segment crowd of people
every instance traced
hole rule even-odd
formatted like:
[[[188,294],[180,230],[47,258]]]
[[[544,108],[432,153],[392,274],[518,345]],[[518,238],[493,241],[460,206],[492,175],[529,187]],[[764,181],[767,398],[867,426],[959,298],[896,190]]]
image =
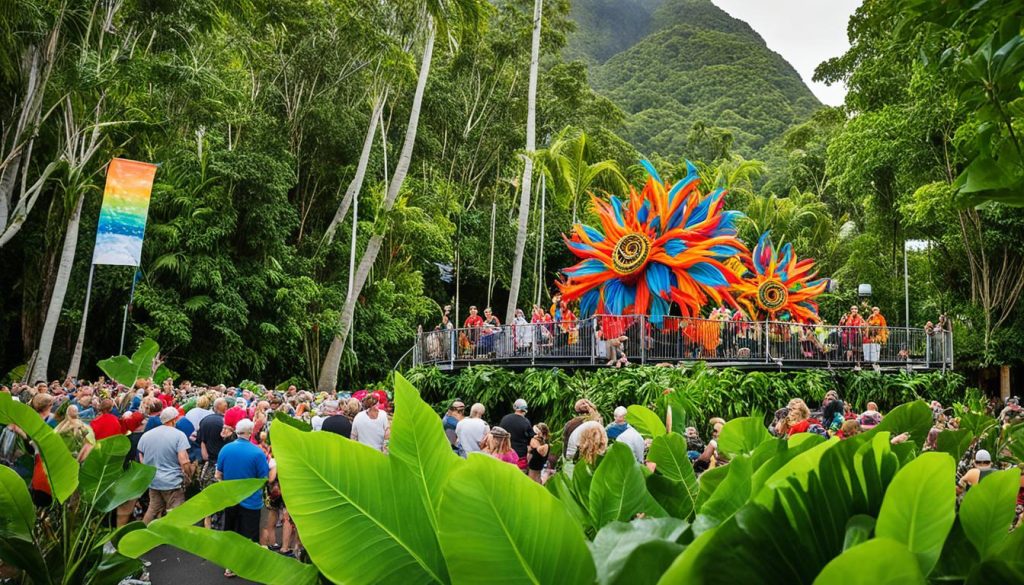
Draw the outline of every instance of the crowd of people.
[[[664,315],[656,324],[651,317],[603,315],[580,319],[569,304],[556,294],[549,308],[533,305],[529,319],[522,309],[516,309],[511,323],[503,324],[488,306],[481,315],[476,306],[470,306],[468,315],[459,329],[451,319],[451,307],[445,307],[439,324],[431,331],[418,331],[422,361],[473,360],[543,357],[591,358],[605,361],[608,366],[622,367],[630,364],[628,356],[641,353],[647,361],[699,359],[771,359],[845,363],[858,370],[864,365],[878,370],[883,363],[948,363],[952,355],[950,321],[943,315],[920,330],[891,328],[878,306],[854,305],[840,319],[837,325],[829,325],[823,320],[816,323],[794,323],[783,320],[764,322],[750,320],[742,311],[723,307],[714,308],[705,319]]]
[[[315,432],[335,433],[387,454],[391,430],[391,404],[385,391],[316,394],[291,386],[281,393],[262,387],[195,387],[186,381],[177,386],[169,379],[158,385],[142,379],[132,388],[102,380],[95,383],[75,382],[0,387],[21,402],[30,405],[65,442],[72,454],[81,462],[100,439],[116,435],[127,435],[131,448],[123,463],[139,462],[157,469],[148,491],[138,500],[124,503],[114,514],[118,527],[138,517],[147,524],[185,502],[186,493],[222,480],[266,478],[265,488],[204,521],[207,527],[233,531],[283,555],[298,555],[302,545],[281,493],[270,435],[274,412],[306,421]],[[613,442],[626,444],[638,463],[655,470],[657,465],[646,458],[651,444],[628,420],[627,408],[618,405],[607,424],[595,404],[584,398],[574,402],[574,415],[556,435],[545,422],[531,422],[529,405],[523,398],[514,401],[509,412],[490,425],[484,405],[452,401],[440,420],[453,452],[462,457],[477,452],[514,465],[536,482],[544,484],[555,471],[567,465],[595,464]],[[798,397],[776,411],[767,431],[783,439],[803,432],[846,439],[879,425],[885,416],[872,401],[859,413],[833,390],[814,408]],[[38,455],[27,466],[18,446],[32,450],[23,430],[11,424],[0,433],[0,462],[15,468],[30,481],[32,500],[39,508],[51,505],[50,486]],[[729,461],[718,448],[718,435],[727,421],[717,417],[709,419],[706,443],[695,426],[684,428],[687,454],[697,475]],[[1000,469],[1001,456],[972,446],[962,460],[957,479],[961,494]],[[934,425],[924,443],[924,449],[936,449],[941,432],[957,428],[958,420],[939,404],[932,402]],[[1012,397],[996,415],[1002,424],[1024,419],[1018,400]],[[1019,523],[1024,504],[1024,483],[1022,479],[1015,522]],[[893,444],[908,440],[907,433],[891,437]]]

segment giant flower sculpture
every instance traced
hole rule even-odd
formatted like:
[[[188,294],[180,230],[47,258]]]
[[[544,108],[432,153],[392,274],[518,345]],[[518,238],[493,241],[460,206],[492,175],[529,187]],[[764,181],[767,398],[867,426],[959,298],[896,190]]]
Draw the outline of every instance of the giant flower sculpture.
[[[791,321],[802,323],[818,322],[818,304],[813,300],[827,289],[828,279],[816,279],[813,259],[798,260],[789,243],[782,246],[781,250],[775,250],[769,232],[765,232],[760,238],[751,255],[744,258],[745,273],[742,281],[734,285],[732,291],[737,301],[750,317],[758,320]]]
[[[598,313],[650,315],[651,321],[659,326],[674,302],[683,316],[699,316],[701,308],[713,300],[715,304],[734,303],[727,290],[739,281],[738,275],[723,264],[730,258],[748,251],[736,237],[735,222],[740,212],[723,210],[725,192],[720,189],[704,197],[697,189],[699,181],[695,168],[687,162],[688,175],[670,187],[663,182],[648,161],[642,161],[650,176],[642,192],[631,189],[627,202],[612,196],[608,202],[593,197],[594,210],[600,220],[601,230],[580,223],[574,226],[572,237],[566,239],[567,246],[581,261],[574,266],[563,270],[565,281],[558,283],[565,301],[579,299],[582,315]]]

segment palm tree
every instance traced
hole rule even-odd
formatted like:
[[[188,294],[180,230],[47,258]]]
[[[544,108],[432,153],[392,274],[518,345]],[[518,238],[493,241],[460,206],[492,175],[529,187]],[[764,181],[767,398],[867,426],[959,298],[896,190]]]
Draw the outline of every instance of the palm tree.
[[[591,154],[586,133],[571,127],[566,127],[556,137],[548,148],[539,152],[537,157],[546,174],[550,177],[560,193],[568,198],[572,207],[572,220],[574,224],[578,222],[578,206],[580,199],[590,191],[595,182],[602,178],[608,188],[618,191],[626,189],[626,180],[615,160],[607,159],[591,163],[587,160]]]
[[[522,274],[522,267],[526,245],[532,184],[533,166],[533,158],[536,145],[536,97],[542,16],[543,0],[535,0],[534,6],[528,98],[527,131],[525,161],[519,210],[515,252],[506,317],[506,322],[512,321],[517,307]]]
[[[379,216],[386,216],[394,206],[409,170],[417,131],[422,100],[430,70],[436,35],[440,33],[454,43],[456,32],[472,34],[478,31],[483,15],[484,5],[481,0],[424,0],[419,10],[424,26],[424,45],[420,68],[403,145],[384,200],[381,205]],[[384,233],[373,232],[358,265],[352,287],[348,292],[345,303],[339,319],[337,331],[325,357],[318,383],[319,390],[326,391],[336,388],[339,369],[346,339],[350,331],[354,315],[355,305],[384,242]]]
[[[84,169],[89,165],[102,143],[101,129],[107,124],[98,122],[103,108],[102,98],[95,108],[96,121],[88,126],[81,126],[76,122],[71,98],[67,96],[65,100],[64,115],[65,144],[62,158],[67,166],[67,175],[61,182],[65,212],[68,213],[68,222],[54,286],[51,294],[40,338],[37,356],[32,369],[31,381],[46,381],[50,354],[60,315],[70,279],[77,246],[82,207],[87,193],[95,188],[90,175]]]

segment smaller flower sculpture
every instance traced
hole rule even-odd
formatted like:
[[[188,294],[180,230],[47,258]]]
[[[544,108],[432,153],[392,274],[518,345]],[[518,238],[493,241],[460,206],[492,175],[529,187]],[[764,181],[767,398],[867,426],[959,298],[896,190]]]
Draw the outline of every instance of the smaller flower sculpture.
[[[788,321],[803,323],[819,322],[818,306],[814,299],[827,289],[828,279],[816,279],[813,259],[798,260],[788,242],[779,251],[774,248],[769,232],[764,232],[750,256],[744,256],[742,281],[732,286],[732,292],[739,304],[750,317],[757,320]]]
[[[579,299],[581,312],[585,317],[595,313],[649,315],[652,323],[660,326],[672,303],[678,304],[682,316],[698,317],[702,307],[712,301],[717,305],[734,302],[728,292],[729,286],[739,283],[739,276],[724,264],[730,258],[748,251],[737,238],[734,223],[740,212],[723,210],[725,192],[720,189],[704,197],[697,189],[699,179],[695,168],[687,162],[687,176],[669,188],[648,161],[641,161],[650,176],[641,193],[631,188],[628,200],[624,202],[613,195],[608,202],[593,196],[594,211],[601,222],[601,230],[577,223],[565,244],[581,261],[574,266],[563,270],[566,280],[558,283],[565,301]]]

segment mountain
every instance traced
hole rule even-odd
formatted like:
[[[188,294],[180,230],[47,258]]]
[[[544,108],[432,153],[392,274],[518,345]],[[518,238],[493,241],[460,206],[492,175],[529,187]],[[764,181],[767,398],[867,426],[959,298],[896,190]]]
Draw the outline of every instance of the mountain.
[[[591,85],[629,114],[622,135],[646,155],[699,158],[692,134],[695,125],[725,129],[731,134],[733,150],[750,157],[796,122],[802,122],[821,105],[789,63],[767,47],[763,39],[746,23],[729,15],[708,0],[573,0],[572,16],[577,26],[566,50],[569,55],[589,62]]]

